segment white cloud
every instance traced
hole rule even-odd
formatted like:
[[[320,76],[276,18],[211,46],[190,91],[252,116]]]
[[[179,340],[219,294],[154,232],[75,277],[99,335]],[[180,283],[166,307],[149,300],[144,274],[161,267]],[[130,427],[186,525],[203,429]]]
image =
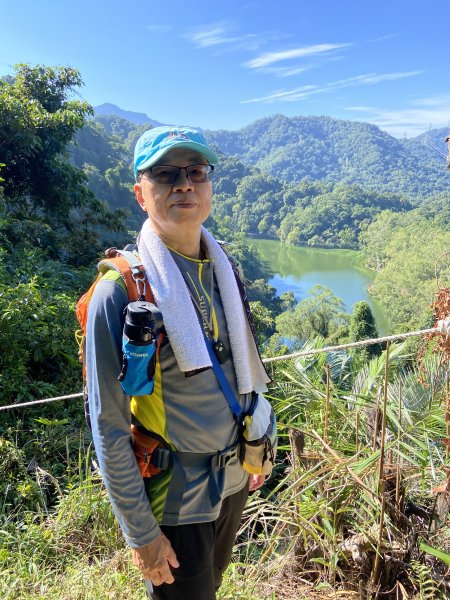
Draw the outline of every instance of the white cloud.
[[[300,67],[267,67],[260,70],[264,73],[272,74],[279,78],[287,78],[304,72],[310,69],[310,66],[304,66]]]
[[[422,106],[450,106],[450,95],[437,95],[437,96],[418,99],[411,101],[411,105]]]
[[[351,46],[353,44],[347,43],[342,44],[320,44],[291,49],[289,50],[274,52],[267,52],[247,62],[243,63],[243,66],[250,68],[261,68],[279,62],[296,58],[300,58],[318,55],[330,52],[334,50]]]
[[[263,103],[271,103],[279,101],[290,102],[303,99],[309,96],[309,95],[317,93],[321,91],[317,86],[311,85],[306,85],[287,91],[282,91],[284,90],[274,92],[266,96],[249,99],[241,101],[241,104],[265,102]]]
[[[183,37],[193,44],[197,48],[226,47],[235,49],[242,48],[255,51],[260,47],[261,41],[256,34],[249,34],[237,35],[233,26],[227,23],[222,22],[211,24],[185,33]]]
[[[399,137],[406,135],[409,137],[418,135],[426,131],[430,128],[435,128],[448,127],[450,118],[450,96],[436,95],[438,96],[418,99],[410,101],[408,106],[398,109],[379,109],[371,107],[367,107],[366,113],[364,119],[375,124],[392,135]],[[348,110],[354,110],[359,107],[348,107]]]
[[[240,25],[229,20],[223,20],[218,22],[207,24],[197,27],[193,27],[188,30],[181,33],[180,36],[192,44],[198,49],[212,49],[215,55],[233,51],[243,50],[254,53],[260,51],[262,47],[270,43],[278,43],[292,36],[283,32],[272,30],[259,31],[258,33],[242,33]]]
[[[391,81],[416,76],[422,73],[421,71],[412,71],[408,72],[397,72],[381,74],[372,73],[360,75],[349,78],[331,82],[322,87],[314,85],[309,85],[296,88],[287,91],[283,90],[264,96],[241,101],[242,104],[260,102],[271,103],[279,101],[283,101],[290,102],[304,99],[312,95],[331,92],[340,89],[362,85],[374,85],[386,81]]]
[[[381,74],[376,74],[374,73],[362,75],[334,82],[334,87],[347,87],[348,85],[359,84],[367,84],[371,85],[380,83],[386,81],[391,81],[415,76],[423,73],[423,71],[409,71],[407,72],[397,72]]]
[[[365,112],[375,110],[371,107],[365,106],[351,106],[346,108],[346,110],[348,110],[358,112]]]
[[[202,48],[232,43],[239,41],[239,37],[231,37],[227,35],[224,27],[220,26],[216,26],[215,28],[208,28],[202,31],[197,31],[187,35],[188,39],[198,48]]]
[[[409,137],[415,136],[426,131],[430,128],[439,128],[448,126],[450,115],[450,111],[448,107],[435,108],[437,110],[414,110],[410,109],[398,110],[382,110],[372,116],[368,115],[368,120],[397,137],[405,135]]]
[[[395,32],[397,33],[386,34],[388,35],[381,36],[377,38],[369,40],[369,43],[376,43],[384,41],[392,38],[397,37],[403,34],[403,32]]]

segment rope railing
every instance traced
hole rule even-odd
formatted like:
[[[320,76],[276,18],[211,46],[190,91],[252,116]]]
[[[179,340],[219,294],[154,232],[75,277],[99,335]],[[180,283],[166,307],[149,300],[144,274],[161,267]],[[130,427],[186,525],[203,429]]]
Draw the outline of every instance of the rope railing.
[[[21,403],[14,404],[0,407],[0,411],[11,409],[28,407],[36,405],[58,401],[63,400],[71,399],[84,396],[82,391],[78,393],[74,393],[72,394],[55,397],[38,400]]]
[[[428,328],[430,329],[419,330],[400,334],[396,334],[377,338],[367,339],[349,343],[332,346],[326,346],[321,348],[297,352],[280,356],[272,357],[263,359],[263,363],[267,364],[283,360],[312,355],[321,353],[341,350],[369,345],[402,339],[422,335],[429,335],[441,333],[437,328]]]
[[[416,336],[438,334],[442,332],[435,327],[431,328],[398,334],[376,338],[367,339],[349,343],[332,346],[327,346],[317,349],[306,350],[269,358],[264,358],[262,363],[267,364],[285,360],[327,352],[342,350],[391,341],[410,338]],[[0,411],[28,407],[53,402],[83,397],[83,392],[71,394],[38,400],[14,404],[0,407]]]

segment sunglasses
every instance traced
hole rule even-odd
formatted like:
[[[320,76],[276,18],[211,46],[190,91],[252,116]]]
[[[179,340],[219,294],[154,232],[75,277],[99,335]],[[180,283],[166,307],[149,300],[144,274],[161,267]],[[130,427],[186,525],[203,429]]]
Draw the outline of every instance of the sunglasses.
[[[151,167],[140,173],[140,177],[143,177],[148,174],[146,178],[159,184],[168,185],[172,185],[179,179],[181,170],[184,170],[186,174],[186,178],[192,183],[204,183],[210,180],[210,177],[214,169],[213,165],[205,164],[198,164],[185,167],[181,167],[169,165],[160,165]]]

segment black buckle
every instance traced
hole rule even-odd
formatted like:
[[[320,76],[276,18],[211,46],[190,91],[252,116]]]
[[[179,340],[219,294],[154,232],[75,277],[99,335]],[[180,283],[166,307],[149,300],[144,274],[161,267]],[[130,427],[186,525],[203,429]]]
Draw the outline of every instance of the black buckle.
[[[217,454],[217,468],[221,469],[228,465],[231,461],[237,457],[237,453],[236,448],[233,448],[233,449],[221,454]]]
[[[165,470],[169,468],[170,464],[170,450],[166,448],[159,447],[154,449],[151,458],[151,464],[155,467],[161,470]]]

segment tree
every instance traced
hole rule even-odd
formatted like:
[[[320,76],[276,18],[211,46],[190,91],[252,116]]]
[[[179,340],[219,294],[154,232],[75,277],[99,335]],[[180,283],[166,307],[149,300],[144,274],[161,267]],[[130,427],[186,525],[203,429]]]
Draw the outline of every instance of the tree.
[[[364,301],[355,303],[350,321],[349,332],[349,341],[352,342],[379,337],[375,324],[375,320],[369,305]],[[357,360],[360,365],[364,364],[372,358],[381,354],[381,348],[380,344],[373,344],[371,345],[353,349],[352,354]]]
[[[63,256],[74,262],[90,261],[99,251],[99,232],[101,228],[115,231],[122,229],[123,211],[112,212],[89,191],[84,173],[68,163],[66,147],[77,131],[82,128],[87,117],[93,113],[92,108],[85,102],[70,99],[72,92],[83,84],[79,72],[69,67],[30,66],[23,64],[15,66],[15,77],[0,79],[0,162],[4,164],[0,172],[3,179],[5,210],[8,215],[7,235],[12,247],[44,247],[55,257]],[[82,242],[87,243],[84,255],[79,252]]]
[[[384,210],[368,225],[362,231],[359,237],[360,244],[363,250],[367,266],[377,271],[382,269],[390,258],[387,252],[387,248],[391,240],[395,233],[395,231],[411,222],[411,214],[397,214],[390,210]]]
[[[252,301],[250,304],[254,321],[257,336],[260,344],[267,340],[268,336],[274,331],[275,322],[269,309],[264,306],[260,301]]]
[[[283,292],[280,296],[281,307],[283,311],[286,310],[293,310],[297,302],[294,293],[291,291],[285,291],[287,292]]]
[[[315,285],[310,292],[310,296],[301,301],[292,309],[284,312],[276,318],[277,331],[283,336],[290,338],[305,339],[310,339],[317,336],[321,336],[326,339],[333,335],[336,331],[341,330],[343,334],[348,321],[348,316],[345,312],[345,307],[343,301],[334,295],[333,292],[324,286],[319,285]]]

